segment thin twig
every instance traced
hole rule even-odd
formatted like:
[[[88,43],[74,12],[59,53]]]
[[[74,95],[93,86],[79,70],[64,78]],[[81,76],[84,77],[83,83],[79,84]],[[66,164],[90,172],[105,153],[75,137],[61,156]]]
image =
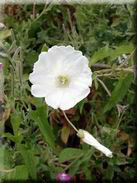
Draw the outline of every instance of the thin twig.
[[[91,66],[91,70],[92,68],[95,69],[93,68],[106,69],[110,69],[112,67],[110,65],[104,64],[94,64]]]
[[[54,165],[61,167],[66,168],[67,165],[61,163],[55,162],[54,161]]]
[[[108,76],[112,76],[114,74],[110,73],[106,73],[108,74],[103,74],[97,75],[97,77],[101,77]]]

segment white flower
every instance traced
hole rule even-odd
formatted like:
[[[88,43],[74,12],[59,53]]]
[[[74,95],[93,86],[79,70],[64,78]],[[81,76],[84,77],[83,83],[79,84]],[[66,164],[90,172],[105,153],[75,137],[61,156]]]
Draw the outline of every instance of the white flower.
[[[83,99],[90,93],[90,89],[89,86],[91,86],[92,82],[92,73],[89,67],[88,66],[88,59],[84,56],[83,56],[81,51],[77,51],[71,46],[54,46],[47,51],[49,52],[41,52],[39,56],[38,60],[34,65],[33,72],[30,74],[29,79],[33,85],[32,84],[31,91],[32,95],[36,97],[45,97],[45,100],[47,104],[55,109],[59,108],[63,110],[67,110],[71,108],[77,104],[77,103]]]
[[[112,158],[113,156],[111,151],[107,148],[101,144],[88,132],[84,130],[80,129],[77,134],[77,136],[79,136],[82,140],[84,142],[94,147],[103,153],[108,157]]]

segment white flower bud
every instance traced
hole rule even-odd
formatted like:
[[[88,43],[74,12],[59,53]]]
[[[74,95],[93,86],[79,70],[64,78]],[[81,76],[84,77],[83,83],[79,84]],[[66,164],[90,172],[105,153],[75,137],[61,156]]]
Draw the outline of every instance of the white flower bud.
[[[77,136],[79,136],[82,140],[84,142],[94,147],[103,153],[108,157],[112,158],[112,156],[113,156],[111,151],[107,148],[101,144],[88,132],[84,130],[80,129],[77,134]]]

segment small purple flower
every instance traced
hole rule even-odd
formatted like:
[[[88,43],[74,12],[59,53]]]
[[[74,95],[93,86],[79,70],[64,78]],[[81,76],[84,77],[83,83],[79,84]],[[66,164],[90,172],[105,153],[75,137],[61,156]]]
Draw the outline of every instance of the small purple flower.
[[[65,173],[59,173],[56,177],[57,180],[64,181],[68,181],[72,179],[73,178],[69,175]]]

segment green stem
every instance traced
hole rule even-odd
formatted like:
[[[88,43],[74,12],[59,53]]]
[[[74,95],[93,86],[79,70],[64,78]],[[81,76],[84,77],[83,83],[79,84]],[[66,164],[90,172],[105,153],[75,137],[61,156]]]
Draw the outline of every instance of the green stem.
[[[132,72],[134,72],[132,67],[128,67],[130,68],[122,68],[108,69],[104,69],[97,71],[94,72],[97,74],[101,74],[106,73],[118,71],[117,72],[119,71],[130,72],[134,73]]]
[[[62,111],[68,123],[72,126],[74,130],[78,133],[78,130],[77,129],[71,122],[68,118],[64,111]]]

